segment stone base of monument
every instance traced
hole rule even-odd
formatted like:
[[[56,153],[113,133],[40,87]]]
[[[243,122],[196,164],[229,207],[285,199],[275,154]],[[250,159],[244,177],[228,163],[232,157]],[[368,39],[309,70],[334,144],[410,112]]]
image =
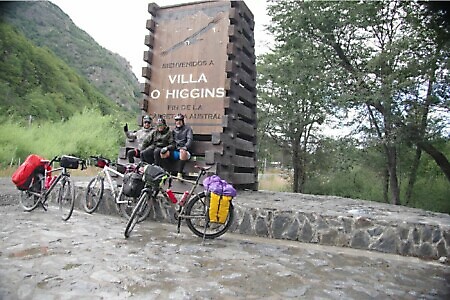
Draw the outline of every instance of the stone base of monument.
[[[450,255],[450,216],[445,214],[369,201],[349,199],[340,197],[259,191],[238,191],[238,196],[232,201],[235,208],[235,217],[230,232],[276,239],[281,239],[332,246],[345,247],[438,260],[447,261]],[[175,223],[173,207],[163,200],[158,200],[147,221],[155,221]],[[97,213],[110,214],[117,214],[110,191],[106,190],[105,194],[108,199],[103,200]],[[77,183],[77,209],[82,209],[80,202],[80,197],[84,197],[86,183]]]

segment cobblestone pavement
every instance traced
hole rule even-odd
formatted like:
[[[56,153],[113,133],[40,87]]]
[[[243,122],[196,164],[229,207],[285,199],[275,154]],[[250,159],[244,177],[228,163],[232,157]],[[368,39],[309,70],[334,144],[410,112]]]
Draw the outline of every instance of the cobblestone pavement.
[[[126,240],[123,235],[126,220],[117,216],[97,214],[89,215],[81,211],[75,211],[69,222],[63,222],[54,212],[38,209],[30,213],[23,212],[13,197],[2,195],[0,199],[1,239],[0,262],[0,299],[234,299],[238,298],[255,299],[284,299],[293,298],[316,299],[450,299],[450,266],[434,261],[351,249],[253,237],[227,233],[217,240],[207,240],[203,245],[201,239],[192,235],[186,227],[182,227],[182,232],[177,234],[175,225],[146,221],[138,225],[130,238]]]
[[[55,211],[38,209],[30,213],[23,212],[18,203],[17,191],[8,179],[0,178],[0,299],[214,299],[259,298],[278,299],[300,298],[307,299],[450,299],[450,266],[436,261],[351,249],[255,237],[228,233],[218,239],[204,241],[191,234],[185,225],[177,235],[175,225],[148,221],[139,224],[128,240],[123,235],[126,220],[115,215],[89,214],[76,210],[69,222],[63,222]]]

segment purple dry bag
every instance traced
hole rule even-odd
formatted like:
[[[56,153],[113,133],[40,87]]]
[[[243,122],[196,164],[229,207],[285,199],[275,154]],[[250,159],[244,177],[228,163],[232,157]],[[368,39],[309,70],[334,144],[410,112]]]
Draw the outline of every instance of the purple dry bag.
[[[235,197],[237,193],[234,187],[230,184],[216,175],[212,175],[204,179],[203,183],[205,190],[216,193],[215,194]]]

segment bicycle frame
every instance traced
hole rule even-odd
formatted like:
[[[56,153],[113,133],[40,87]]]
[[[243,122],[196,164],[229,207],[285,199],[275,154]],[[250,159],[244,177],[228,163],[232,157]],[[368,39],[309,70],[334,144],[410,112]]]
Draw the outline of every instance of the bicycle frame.
[[[193,197],[195,190],[198,186],[201,177],[206,174],[206,169],[200,169],[200,172],[195,180],[190,180],[173,176],[169,174],[167,180],[171,181],[172,180],[177,180],[183,182],[188,183],[192,185],[186,197],[187,198],[184,203],[177,202],[176,206],[177,218],[178,222],[177,227],[177,232],[180,233],[181,223],[181,219],[196,219],[204,218],[200,216],[196,217],[192,216],[188,216],[184,214],[184,209],[189,202]],[[156,193],[152,198],[156,198],[156,197],[160,192],[168,203],[172,203],[167,193],[162,186],[159,186]]]
[[[48,198],[48,197],[52,191],[61,179],[66,176],[68,177],[71,175],[67,172],[66,168],[60,167],[54,169],[48,170],[45,168],[43,181],[44,180],[53,173],[56,172],[61,172],[52,182],[50,186],[47,189],[44,184],[40,193],[38,193],[31,191],[27,191],[31,194],[38,197],[45,210],[47,210],[44,205]],[[48,166],[50,165],[50,161],[41,161],[47,165]]]
[[[168,176],[168,180],[177,180],[183,182],[188,183],[192,185],[191,189],[188,192],[187,199],[183,204],[182,206],[185,206],[189,201],[194,193],[196,188],[198,187],[200,179],[205,173],[206,175],[206,171],[202,170],[201,170],[199,174],[196,179],[197,180],[190,180],[173,176],[169,174]],[[158,189],[165,198],[167,201],[171,202],[171,201],[165,190],[160,186]]]
[[[49,198],[48,197],[48,196],[60,180],[65,176],[70,176],[65,168],[61,167],[58,167],[58,168],[50,170],[50,171],[45,170],[45,174],[44,178],[47,178],[47,176],[52,176],[50,175],[54,172],[62,172],[56,177],[55,181],[54,179],[48,189],[45,190],[44,194],[45,199]],[[45,185],[44,188],[45,189]]]
[[[63,220],[66,221],[71,217],[74,207],[75,197],[75,190],[74,185],[70,177],[69,169],[78,167],[79,162],[83,171],[85,164],[84,160],[75,157],[65,156],[58,157],[56,155],[51,161],[47,160],[41,160],[41,163],[44,168],[43,174],[39,172],[32,175],[33,177],[31,182],[27,190],[23,190],[20,195],[20,202],[25,211],[30,212],[40,205],[46,212],[48,207],[47,203],[49,196],[57,185],[60,186],[59,192],[56,198],[56,202],[62,215]],[[58,161],[62,164],[59,168],[52,169],[51,166],[54,161]],[[60,172],[59,176],[53,176],[51,175]]]
[[[110,187],[111,187],[111,191],[115,200],[116,203],[124,203],[127,201],[119,201],[121,200],[119,198],[120,194],[114,187],[113,181],[111,177],[110,173],[112,173],[123,178],[124,176],[125,175],[121,173],[116,170],[113,169],[107,165],[105,165],[102,170],[102,171],[99,172],[99,174],[103,173],[103,174],[106,178]]]
[[[195,181],[179,178],[172,176],[166,172],[159,183],[153,182],[147,183],[141,193],[139,200],[130,216],[125,229],[125,238],[128,238],[136,224],[139,217],[149,206],[146,202],[154,201],[160,192],[165,200],[174,207],[176,212],[175,217],[178,222],[177,230],[180,234],[181,223],[184,219],[188,227],[194,234],[205,239],[211,239],[216,238],[226,233],[232,224],[234,211],[233,207],[231,203],[227,218],[225,222],[210,222],[208,213],[209,207],[209,198],[205,191],[199,192],[195,191],[199,184],[200,178],[205,175],[210,167],[198,167],[200,171]],[[171,181],[175,179],[177,180],[192,184],[190,190],[186,196],[187,201],[177,201],[177,204],[172,203],[165,189],[166,181],[169,180],[168,186],[171,187]]]
[[[99,156],[90,156],[95,162],[95,166],[101,169],[95,177],[90,180],[86,189],[85,199],[83,203],[84,209],[87,213],[92,213],[97,210],[101,201],[106,197],[103,197],[105,188],[109,185],[112,197],[118,213],[128,218],[135,203],[136,203],[136,199],[128,196],[123,193],[124,189],[123,183],[118,189],[119,184],[116,184],[116,180],[111,177],[115,176],[125,179],[128,173],[137,171],[138,166],[134,165],[135,164],[124,166],[125,170],[124,173],[115,168],[120,166],[120,164],[114,163],[109,159]]]

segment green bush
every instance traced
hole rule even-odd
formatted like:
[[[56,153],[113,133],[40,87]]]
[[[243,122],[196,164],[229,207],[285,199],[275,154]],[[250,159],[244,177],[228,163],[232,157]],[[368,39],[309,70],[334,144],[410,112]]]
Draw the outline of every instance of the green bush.
[[[367,170],[363,170],[358,167],[356,167],[349,170],[344,170],[332,172],[332,171],[309,178],[306,183],[305,190],[306,193],[327,195],[334,195],[344,197],[369,200],[380,201],[382,200],[382,194],[379,181],[374,174]]]
[[[356,199],[370,200],[380,202],[384,202],[383,195],[383,177],[361,167],[356,167],[350,170],[332,173],[321,174],[314,177],[308,178],[305,188],[305,193],[311,194],[332,195]],[[435,170],[435,172],[429,171],[427,176],[420,176],[414,187],[414,191],[409,206],[437,212],[450,213],[450,201],[447,199],[450,194],[450,184],[443,174]],[[406,178],[400,177],[401,198],[405,199],[405,192],[408,182]],[[433,165],[433,169],[438,168]]]
[[[110,115],[104,117],[98,110],[90,109],[76,114],[66,121],[54,122],[37,122],[27,126],[21,125],[12,121],[8,121],[0,123],[0,162],[1,166],[9,165],[12,160],[17,161],[23,161],[28,155],[32,153],[40,155],[46,158],[51,158],[56,155],[69,154],[85,158],[89,158],[89,155],[100,154],[113,159],[117,158],[119,146],[124,143],[124,137],[121,125],[124,121]]]
[[[450,184],[446,178],[446,177],[439,173],[440,176],[436,176],[424,177],[419,178],[415,185],[413,194],[412,201],[409,205],[415,207],[427,210],[441,212],[446,213],[450,213],[450,203],[449,199],[450,191]]]

